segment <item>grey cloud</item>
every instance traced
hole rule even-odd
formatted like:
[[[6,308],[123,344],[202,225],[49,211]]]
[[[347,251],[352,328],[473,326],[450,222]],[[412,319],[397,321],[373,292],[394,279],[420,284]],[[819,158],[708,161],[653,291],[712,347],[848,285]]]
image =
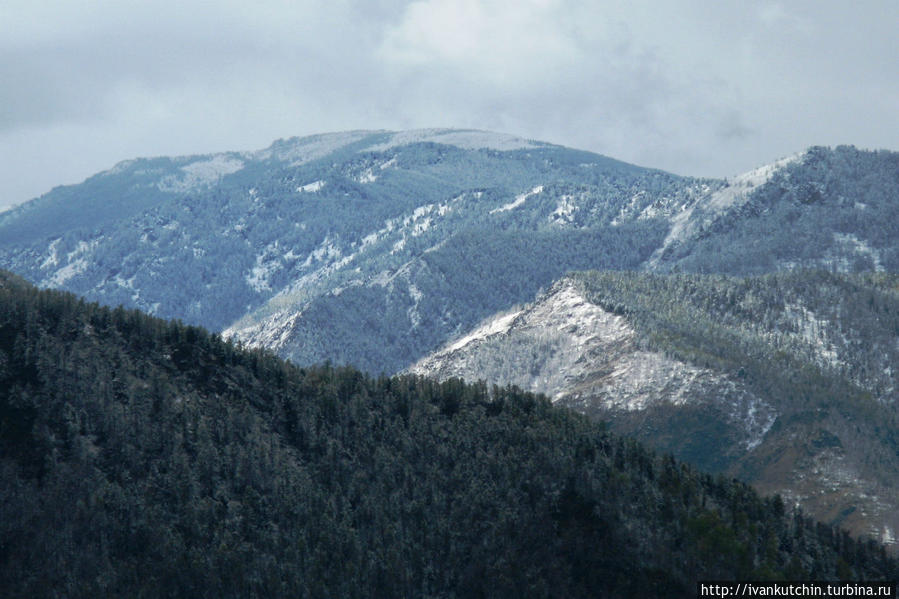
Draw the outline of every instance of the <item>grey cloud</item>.
[[[341,19],[341,12],[322,10],[309,14],[266,15],[262,9],[251,20],[212,11],[198,11],[192,4],[165,6],[150,20],[137,13],[126,20],[119,11],[75,34],[33,43],[0,44],[0,72],[4,85],[0,93],[3,108],[0,131],[26,126],[111,117],[115,93],[123,86],[140,87],[150,93],[166,94],[207,90],[210,102],[228,103],[232,98],[221,94],[248,84],[266,88],[291,88],[296,94],[328,93],[329,88],[338,87],[348,94],[358,82],[346,77],[356,69],[350,57],[354,53],[364,58],[358,47],[367,37],[359,34],[369,21]],[[379,4],[372,4],[367,13],[377,12]]]
[[[717,135],[725,141],[736,140],[746,139],[754,134],[754,130],[744,124],[743,120],[740,114],[736,113],[725,114],[718,122],[716,130]]]

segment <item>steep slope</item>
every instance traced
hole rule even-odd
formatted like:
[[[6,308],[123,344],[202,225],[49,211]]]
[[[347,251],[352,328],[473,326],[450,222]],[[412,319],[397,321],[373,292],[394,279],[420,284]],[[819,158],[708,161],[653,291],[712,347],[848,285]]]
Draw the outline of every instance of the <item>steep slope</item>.
[[[695,181],[629,165],[597,155],[502,135],[475,131],[431,130],[406,132],[352,132],[281,141],[261,152],[129,161],[78,186],[61,188],[0,218],[0,264],[44,286],[68,289],[110,305],[120,304],[239,335],[247,344],[268,346],[299,362],[349,362],[373,372],[398,370],[455,333],[515,301],[524,301],[567,271],[601,265],[611,268],[637,268],[665,236],[664,214],[671,206],[689,204],[716,183]],[[624,207],[639,212],[655,204],[655,218],[623,218]]]
[[[762,499],[744,484],[704,475],[607,432],[599,425],[522,391],[404,377],[371,379],[352,369],[296,368],[262,351],[242,351],[203,330],[121,309],[109,310],[62,293],[36,290],[16,277],[0,272],[0,592],[6,597],[186,596],[195,597],[353,597],[694,596],[698,579],[895,579],[899,566],[877,544],[857,542],[834,529],[788,512],[779,498]]]
[[[899,280],[895,276],[838,275],[815,272],[796,272],[748,279],[702,276],[656,276],[620,273],[585,273],[561,281],[535,303],[487,319],[481,326],[414,365],[409,371],[442,379],[453,377],[516,385],[551,396],[554,401],[610,422],[614,430],[630,434],[706,469],[736,475],[767,492],[778,492],[822,519],[893,543],[899,524],[899,403],[894,369],[899,360]]]

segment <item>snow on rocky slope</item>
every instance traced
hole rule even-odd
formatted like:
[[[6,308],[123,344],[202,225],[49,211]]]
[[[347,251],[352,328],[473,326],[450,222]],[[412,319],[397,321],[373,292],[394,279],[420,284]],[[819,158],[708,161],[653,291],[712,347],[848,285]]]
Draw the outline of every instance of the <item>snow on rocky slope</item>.
[[[512,384],[531,391],[546,394],[555,401],[587,410],[601,409],[610,412],[639,412],[653,406],[710,405],[723,414],[740,433],[742,445],[750,450],[759,444],[777,416],[773,407],[750,392],[739,382],[713,370],[701,368],[672,359],[659,352],[642,349],[638,333],[624,318],[589,302],[571,281],[563,280],[533,304],[489,319],[474,330],[413,365],[408,372],[444,379],[455,377],[503,385]]]

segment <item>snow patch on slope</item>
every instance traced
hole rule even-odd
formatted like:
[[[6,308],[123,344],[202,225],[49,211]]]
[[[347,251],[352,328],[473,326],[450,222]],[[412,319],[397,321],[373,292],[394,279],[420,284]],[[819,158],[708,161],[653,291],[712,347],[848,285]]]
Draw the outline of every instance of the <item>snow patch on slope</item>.
[[[499,383],[513,383],[534,391],[553,395],[569,379],[578,375],[576,365],[587,343],[600,336],[614,341],[628,334],[622,326],[623,320],[586,301],[571,285],[567,285],[526,309],[500,315],[485,321],[473,330],[412,367],[411,372],[445,378],[456,376],[472,379],[488,377]],[[521,354],[513,349],[525,349]]]
[[[78,259],[59,269],[53,276],[46,280],[47,285],[51,287],[58,287],[62,285],[72,278],[82,273],[86,270],[88,265],[86,260],[83,258],[78,258]]]
[[[297,191],[301,193],[314,193],[319,191],[325,186],[326,182],[322,180],[318,180],[298,187]]]
[[[368,168],[356,178],[356,181],[361,184],[365,184],[372,183],[378,180],[378,176],[374,172],[373,168]]]
[[[415,284],[410,281],[408,288],[409,293],[414,303],[407,311],[407,315],[414,328],[417,328],[421,323],[421,316],[419,310],[419,306],[421,301],[424,296]]]
[[[85,272],[89,266],[90,253],[98,246],[100,238],[90,241],[79,241],[74,250],[67,253],[64,265],[56,270],[53,274],[45,278],[41,285],[49,287],[60,287],[76,276]],[[59,266],[58,246],[59,238],[51,246],[51,256],[43,263],[50,267]]]
[[[251,348],[264,348],[277,351],[286,345],[290,340],[297,321],[302,317],[302,311],[280,310],[260,321],[247,325],[235,324],[221,332],[224,339],[239,340]]]
[[[58,265],[59,261],[58,248],[63,238],[57,238],[52,242],[48,248],[48,253],[46,258],[39,267],[43,270],[47,269]]]
[[[383,227],[364,236],[361,240],[360,251],[392,236],[396,238],[392,245],[391,254],[395,254],[404,250],[406,246],[408,237],[418,237],[424,234],[439,222],[439,218],[445,216],[452,211],[452,203],[458,200],[457,198],[446,203],[438,204],[428,204],[416,207],[410,214],[385,220]]]
[[[451,212],[454,199],[446,203],[421,205],[408,214],[385,220],[382,228],[368,233],[352,243],[341,242],[340,237],[328,235],[305,258],[298,267],[306,271],[291,283],[279,291],[260,309],[240,320],[227,329],[227,335],[252,346],[269,347],[277,350],[287,343],[305,304],[310,298],[327,290],[326,282],[376,244],[396,239],[392,247],[394,253],[404,249],[408,238],[420,236],[432,228],[438,220]],[[258,293],[272,291],[271,275],[283,266],[283,260],[296,258],[292,251],[280,257],[277,242],[258,254],[254,265],[245,277],[246,283]],[[391,273],[383,271],[373,276],[360,277],[332,290],[336,295],[348,286],[366,284],[384,286],[389,285],[414,262],[413,258]],[[411,283],[408,290],[412,303],[407,314],[414,327],[422,323],[419,306],[424,294]],[[438,244],[424,251],[432,251],[442,244]]]
[[[512,210],[524,204],[526,200],[535,195],[542,193],[544,187],[541,185],[535,187],[529,192],[518,195],[513,202],[508,203],[498,208],[491,210],[490,213],[491,214]]]
[[[837,345],[830,337],[829,324],[827,320],[818,317],[813,311],[802,305],[793,303],[784,305],[784,316],[796,331],[791,334],[811,349],[816,357],[816,362],[820,365],[834,368],[838,368],[846,364],[840,359],[836,349]]]
[[[476,341],[500,334],[508,332],[514,320],[522,312],[519,310],[508,314],[492,318],[466,335],[454,342],[445,349],[440,351],[435,357],[452,353]]]
[[[885,545],[893,545],[897,543],[897,538],[894,533],[892,529],[888,526],[884,526],[881,535],[880,534],[881,542]]]
[[[564,226],[572,223],[574,213],[579,208],[574,201],[574,196],[570,195],[563,195],[558,202],[556,208],[551,214],[549,218],[551,222],[559,226]]]
[[[268,292],[272,290],[270,280],[273,274],[283,267],[281,259],[280,249],[277,241],[268,246],[256,256],[255,263],[245,278],[246,282],[252,289],[258,293]]]
[[[213,185],[223,177],[238,171],[244,168],[245,163],[241,160],[225,154],[217,154],[205,160],[193,162],[181,167],[181,175],[171,175],[164,178],[159,182],[158,187],[161,191],[180,193],[185,193]]]

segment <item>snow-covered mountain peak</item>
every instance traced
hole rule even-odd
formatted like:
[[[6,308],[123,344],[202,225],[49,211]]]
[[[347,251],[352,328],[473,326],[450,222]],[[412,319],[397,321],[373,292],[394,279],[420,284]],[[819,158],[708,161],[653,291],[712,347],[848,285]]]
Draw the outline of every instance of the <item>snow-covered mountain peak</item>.
[[[277,140],[267,148],[248,154],[255,160],[268,160],[272,159],[298,166],[326,156],[349,145],[360,141],[374,134],[376,132],[363,130],[319,134],[300,138],[296,137],[284,140]]]
[[[399,131],[375,130],[360,130],[328,133],[278,140],[265,149],[244,154],[248,159],[259,160],[268,160],[272,159],[298,166],[329,155],[353,144],[363,142],[368,138],[372,138],[370,145],[360,144],[359,152],[382,152],[418,143],[435,143],[455,146],[466,150],[489,149],[500,151],[506,151],[544,147],[549,144],[525,139],[508,134],[479,130],[451,129],[431,128]]]
[[[440,129],[420,129],[391,133],[390,140],[369,147],[369,151],[383,151],[397,147],[417,143],[434,143],[452,145],[466,150],[489,149],[500,151],[506,151],[537,148],[547,145],[507,134],[478,130]]]

